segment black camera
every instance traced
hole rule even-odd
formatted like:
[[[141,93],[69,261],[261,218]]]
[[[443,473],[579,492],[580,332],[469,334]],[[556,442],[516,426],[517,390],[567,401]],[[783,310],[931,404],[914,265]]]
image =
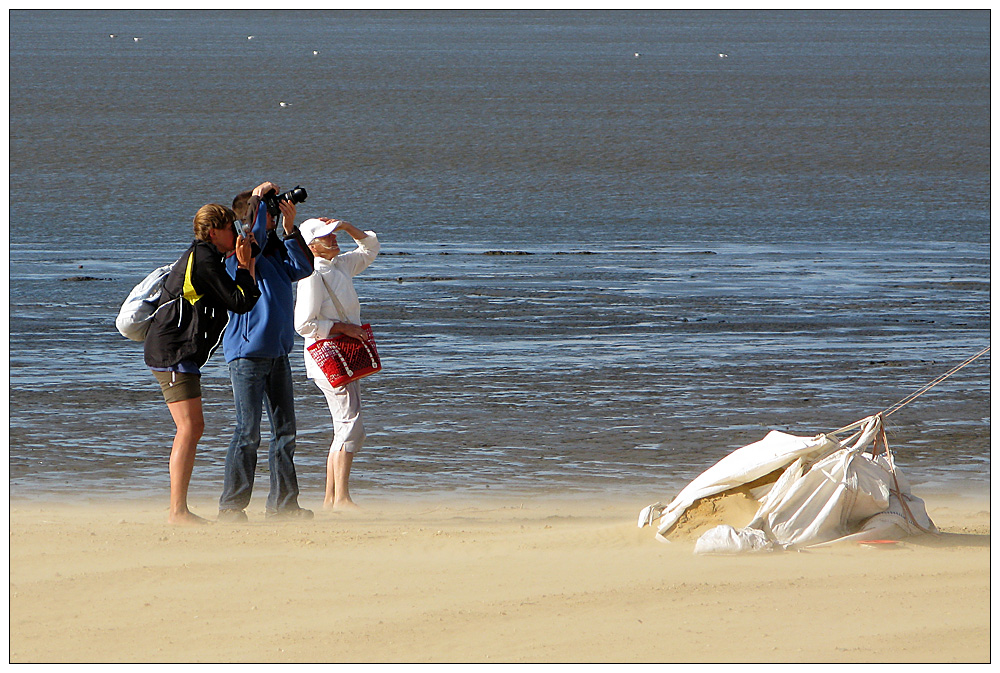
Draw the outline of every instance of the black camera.
[[[276,194],[275,190],[271,190],[263,195],[262,199],[266,206],[268,213],[273,217],[278,217],[281,213],[279,206],[279,202],[283,200],[289,201],[293,204],[297,204],[303,202],[307,199],[307,192],[305,188],[298,186],[282,194]]]

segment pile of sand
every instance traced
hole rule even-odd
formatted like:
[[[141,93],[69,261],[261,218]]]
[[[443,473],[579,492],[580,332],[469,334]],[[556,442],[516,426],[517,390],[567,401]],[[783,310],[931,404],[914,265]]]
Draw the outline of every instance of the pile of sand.
[[[672,528],[666,534],[672,540],[694,541],[709,529],[725,524],[737,529],[743,528],[752,520],[758,509],[760,503],[752,497],[747,489],[732,489],[724,493],[696,500],[679,518]]]
[[[754,493],[766,493],[769,487],[773,485],[782,474],[782,470],[777,470],[755,480],[728,490],[722,493],[695,500],[685,511],[665,534],[672,540],[694,541],[708,530],[720,525],[729,525],[737,529],[743,528],[751,522],[759,507],[759,501],[754,497]]]
[[[930,514],[946,535],[934,547],[907,543],[885,552],[861,547],[734,557],[694,556],[691,543],[657,543],[652,529],[635,527],[636,512],[658,494],[641,493],[636,499],[417,500],[381,502],[358,498],[367,508],[355,517],[321,512],[312,522],[264,522],[262,503],[252,503],[250,524],[178,528],[165,525],[166,503],[107,502],[78,506],[13,502],[10,514],[10,661],[19,662],[988,662],[990,657],[989,500],[927,499]],[[210,511],[215,501],[193,502],[194,511]],[[703,515],[695,511],[687,523],[694,532]],[[742,509],[728,500],[722,508]]]

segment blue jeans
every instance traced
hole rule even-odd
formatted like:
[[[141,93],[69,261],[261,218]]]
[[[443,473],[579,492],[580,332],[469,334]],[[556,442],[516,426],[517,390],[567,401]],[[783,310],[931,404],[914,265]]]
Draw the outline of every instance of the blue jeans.
[[[293,459],[295,447],[296,425],[293,404],[292,379],[288,356],[276,358],[239,358],[229,363],[236,410],[236,428],[226,456],[223,494],[220,499],[220,510],[244,510],[250,502],[257,460],[257,451],[261,441],[260,424],[265,403],[271,427],[271,436],[268,457],[270,488],[266,509],[270,514],[298,509],[297,497],[299,493]]]

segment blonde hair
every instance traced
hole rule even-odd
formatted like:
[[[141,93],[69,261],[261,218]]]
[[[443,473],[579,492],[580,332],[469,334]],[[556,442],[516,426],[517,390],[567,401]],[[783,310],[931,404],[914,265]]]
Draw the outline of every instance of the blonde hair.
[[[210,242],[210,229],[225,229],[233,227],[236,217],[232,210],[219,204],[207,204],[199,209],[194,218],[193,225],[195,238],[201,241]]]

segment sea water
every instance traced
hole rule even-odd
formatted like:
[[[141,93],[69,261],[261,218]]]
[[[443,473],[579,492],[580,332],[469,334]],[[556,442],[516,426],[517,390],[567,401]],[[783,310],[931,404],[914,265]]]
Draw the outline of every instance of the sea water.
[[[664,498],[730,451],[777,429],[803,435],[832,431],[895,403],[990,344],[990,24],[988,12],[315,12],[291,11],[12,11],[10,17],[9,365],[10,483],[12,496],[165,494],[173,424],[138,344],[118,335],[113,320],[129,289],[154,267],[174,260],[188,247],[195,210],[267,180],[309,189],[297,219],[332,215],[378,233],[383,252],[355,282],[385,368],[362,383],[367,440],[352,473],[357,493],[620,490],[641,501]],[[988,354],[888,418],[889,439],[907,476],[917,484],[989,482],[990,397]],[[332,430],[324,399],[305,375],[300,339],[292,354],[299,431],[295,455],[304,503],[319,497]],[[203,372],[207,428],[191,485],[194,494],[217,495],[234,416],[227,366],[220,350]]]

